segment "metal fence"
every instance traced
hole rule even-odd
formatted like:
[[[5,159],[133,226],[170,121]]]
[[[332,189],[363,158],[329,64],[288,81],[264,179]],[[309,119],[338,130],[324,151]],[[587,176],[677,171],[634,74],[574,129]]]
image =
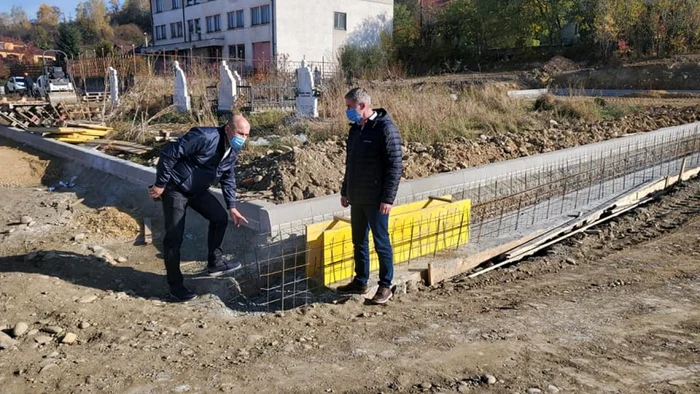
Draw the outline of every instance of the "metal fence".
[[[613,149],[583,154],[523,171],[516,170],[506,175],[435,190],[434,195],[451,195],[457,199],[471,199],[472,207],[469,222],[469,251],[473,252],[504,244],[518,234],[522,234],[544,223],[559,223],[648,182],[666,176],[678,175],[684,161],[686,170],[700,166],[700,131],[696,128],[650,140],[630,140],[626,146],[619,145]],[[327,289],[319,279],[307,273],[322,271],[321,262],[317,257],[324,251],[306,247],[303,226],[296,224],[297,228],[285,230],[298,235],[283,239],[282,234],[265,234],[268,239],[275,238],[279,241],[248,248],[245,264],[251,272],[248,288],[258,295],[249,299],[238,294],[229,301],[249,308],[267,310],[287,309],[312,302],[334,299],[335,295]],[[439,237],[449,229],[440,224],[450,222],[450,218],[437,216],[424,223],[426,228],[435,229],[435,242],[447,242]],[[454,253],[465,247],[465,243],[461,241],[439,253]],[[413,263],[425,264],[425,257],[409,258],[405,264],[409,269]],[[348,239],[340,242],[342,250],[352,250],[352,241]],[[408,244],[407,248],[418,256],[419,245]],[[352,259],[350,259],[343,268],[352,269]],[[419,200],[422,196],[413,196],[413,201]]]

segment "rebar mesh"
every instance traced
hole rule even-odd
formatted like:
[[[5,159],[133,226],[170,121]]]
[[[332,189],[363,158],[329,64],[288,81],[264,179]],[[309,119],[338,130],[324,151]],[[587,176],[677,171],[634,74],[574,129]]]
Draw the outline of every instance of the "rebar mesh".
[[[452,195],[455,200],[471,199],[471,211],[468,217],[469,235],[468,244],[471,251],[502,244],[517,234],[524,233],[543,223],[573,216],[653,180],[668,176],[677,176],[684,161],[686,170],[700,166],[700,132],[695,128],[645,141],[630,141],[626,146],[620,145],[613,149],[599,149],[593,154],[589,153],[535,168],[514,171],[505,175],[459,185],[455,185],[408,197],[402,202],[417,201],[432,196]],[[266,239],[274,241],[253,247],[247,262],[251,276],[249,288],[256,290],[258,295],[246,300],[249,305],[268,310],[286,309],[313,302],[332,299],[333,295],[317,274],[324,271],[320,257],[329,250],[307,249],[304,227],[309,223],[333,219],[331,213],[278,227],[278,234],[265,234]],[[448,246],[426,258],[457,252],[466,245],[461,239],[454,242],[439,237],[451,237],[457,221],[443,215],[430,218],[420,225],[439,229],[434,235],[434,242],[444,242]],[[409,269],[416,262],[427,257],[417,249],[423,246],[414,240],[422,238],[415,235],[406,239],[392,240],[395,253],[403,253],[409,257],[401,264]],[[354,262],[352,238],[336,240],[332,250],[342,250],[338,270],[352,270]],[[378,257],[372,253],[371,264],[376,267]],[[453,223],[451,228],[445,228],[442,223]]]

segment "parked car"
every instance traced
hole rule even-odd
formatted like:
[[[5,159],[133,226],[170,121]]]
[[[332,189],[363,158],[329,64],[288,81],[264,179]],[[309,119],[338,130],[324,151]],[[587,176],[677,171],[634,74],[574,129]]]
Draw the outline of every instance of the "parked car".
[[[23,93],[26,89],[25,81],[24,77],[13,76],[9,78],[9,79],[5,86],[5,92],[9,94],[12,93]]]

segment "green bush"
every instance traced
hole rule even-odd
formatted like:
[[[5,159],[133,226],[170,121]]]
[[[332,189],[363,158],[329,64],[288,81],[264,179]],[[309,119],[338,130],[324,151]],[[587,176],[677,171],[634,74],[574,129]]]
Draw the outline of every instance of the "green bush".
[[[359,45],[349,44],[340,48],[338,55],[338,59],[348,85],[352,84],[355,79],[371,79],[380,78],[391,72],[391,68],[393,57],[393,49],[390,35],[386,34],[382,34],[380,42],[372,45]]]

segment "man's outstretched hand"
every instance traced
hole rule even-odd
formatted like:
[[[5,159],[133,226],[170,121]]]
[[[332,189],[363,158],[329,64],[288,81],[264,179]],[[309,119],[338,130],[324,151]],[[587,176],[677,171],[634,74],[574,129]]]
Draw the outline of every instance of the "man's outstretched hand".
[[[231,208],[230,211],[229,209],[231,218],[236,226],[236,227],[240,227],[241,223],[246,222],[244,223],[249,223],[247,219],[235,208]]]
[[[164,190],[164,188],[156,187],[157,186],[152,186],[148,188],[148,191],[149,195],[152,199],[156,199],[159,198],[162,194]]]

